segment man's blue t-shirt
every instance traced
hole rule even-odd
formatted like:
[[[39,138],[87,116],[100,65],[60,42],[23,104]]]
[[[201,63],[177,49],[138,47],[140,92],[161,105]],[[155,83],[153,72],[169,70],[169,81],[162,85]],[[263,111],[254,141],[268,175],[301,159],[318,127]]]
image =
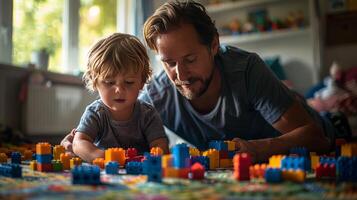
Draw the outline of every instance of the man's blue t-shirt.
[[[194,145],[200,149],[206,149],[210,140],[230,140],[237,137],[247,140],[276,137],[282,134],[273,128],[272,124],[280,118],[283,114],[292,104],[296,95],[279,81],[257,54],[247,52],[237,48],[228,46],[224,47],[222,46],[215,58],[216,66],[219,67],[221,77],[221,92],[220,97],[214,109],[209,114],[201,114],[195,111],[188,100],[180,94],[164,72],[163,71],[150,82],[145,88],[139,98],[153,105],[160,115],[165,126],[179,136]],[[314,119],[323,127],[326,133],[331,124],[325,121],[314,111],[301,101],[303,105]]]

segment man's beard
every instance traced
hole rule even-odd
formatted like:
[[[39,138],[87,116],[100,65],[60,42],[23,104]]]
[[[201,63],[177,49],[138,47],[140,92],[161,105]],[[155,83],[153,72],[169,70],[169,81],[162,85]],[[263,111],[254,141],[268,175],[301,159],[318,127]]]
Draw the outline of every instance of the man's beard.
[[[176,79],[175,82],[176,87],[177,89],[186,99],[191,100],[192,100],[201,96],[206,92],[212,80],[215,69],[214,67],[209,77],[206,79],[204,79],[196,77],[189,78],[187,81],[180,81]],[[198,81],[202,83],[202,87],[196,92],[194,92],[190,90],[184,90],[182,87],[182,85],[189,84],[194,84]]]

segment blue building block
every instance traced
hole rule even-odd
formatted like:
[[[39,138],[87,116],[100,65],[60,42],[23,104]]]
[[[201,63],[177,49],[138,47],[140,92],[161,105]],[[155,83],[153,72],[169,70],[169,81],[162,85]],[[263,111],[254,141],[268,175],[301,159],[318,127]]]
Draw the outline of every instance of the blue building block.
[[[11,155],[11,163],[14,164],[21,164],[21,154],[18,152],[12,152]]]
[[[293,170],[300,169],[305,171],[309,171],[311,167],[311,165],[310,160],[305,157],[294,157],[288,156],[284,158],[283,158],[281,162],[281,168],[284,169],[295,169]]]
[[[15,178],[21,178],[22,176],[22,169],[21,165],[17,164],[0,164],[0,175],[3,176]]]
[[[113,175],[118,174],[119,167],[119,163],[115,161],[110,162],[106,163],[105,168],[106,175],[107,174],[111,174]]]
[[[223,142],[225,141],[214,140],[212,141],[210,141],[209,144],[209,148],[211,149],[215,149],[219,151],[224,150],[224,151],[228,151],[228,147],[227,143]]]
[[[71,170],[72,178],[72,184],[80,184],[93,185],[97,185],[101,184],[100,177],[100,169],[98,166],[94,165],[78,165],[80,166],[75,166],[75,168]]]
[[[352,182],[356,183],[357,181],[357,169],[356,171],[357,165],[357,157],[346,157],[342,156],[337,159],[336,170],[338,181],[343,182]]]
[[[37,153],[36,158],[37,163],[45,164],[47,163],[51,163],[52,159],[53,159],[53,155],[51,154],[41,154],[43,155],[38,154]]]
[[[173,165],[173,167],[178,168],[188,168],[190,165],[190,160],[189,149],[187,145],[185,144],[176,144],[176,145],[172,147]]]
[[[142,174],[143,172],[143,163],[134,161],[130,162],[129,161],[126,165],[126,170],[127,174],[131,174],[135,175]]]
[[[282,177],[281,173],[282,175],[281,169],[277,168],[267,168],[265,172],[265,179],[267,183],[278,183],[282,181]]]
[[[143,173],[147,175],[148,177],[148,181],[157,182],[161,182],[162,180],[162,169],[161,160],[161,156],[153,156],[148,153],[145,154],[145,159],[143,162]]]
[[[201,165],[205,167],[205,170],[209,170],[210,169],[209,166],[209,157],[205,156],[191,156],[190,161],[191,159],[191,166],[195,163],[197,162],[201,164]]]
[[[300,157],[306,157],[308,158],[310,154],[310,153],[307,148],[303,147],[294,147],[296,148],[291,148],[289,152],[290,154],[294,154],[299,156]]]
[[[236,151],[228,151],[228,157],[229,159],[233,159],[233,158],[236,153]]]
[[[333,157],[321,156],[319,160],[319,163],[323,165],[324,164],[329,164],[327,165],[334,164],[336,165],[336,159]]]

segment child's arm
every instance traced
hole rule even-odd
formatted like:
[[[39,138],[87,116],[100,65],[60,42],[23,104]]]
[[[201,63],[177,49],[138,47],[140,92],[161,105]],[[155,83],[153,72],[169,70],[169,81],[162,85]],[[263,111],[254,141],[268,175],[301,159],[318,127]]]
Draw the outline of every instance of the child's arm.
[[[104,151],[100,149],[93,144],[93,139],[88,136],[87,134],[80,132],[76,132],[75,136],[74,137],[72,146],[73,150],[73,152],[84,160],[90,163],[96,158],[100,157],[104,158]]]
[[[160,139],[153,140],[150,144],[150,148],[155,147],[160,147],[163,151],[164,154],[168,154],[170,153],[169,149],[168,140],[167,138],[158,138]]]

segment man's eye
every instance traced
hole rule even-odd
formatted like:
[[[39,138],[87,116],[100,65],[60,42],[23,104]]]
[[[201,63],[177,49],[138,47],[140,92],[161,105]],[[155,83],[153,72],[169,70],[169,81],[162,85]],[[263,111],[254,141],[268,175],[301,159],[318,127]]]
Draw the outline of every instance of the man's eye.
[[[125,81],[126,84],[130,85],[134,84],[134,81]]]
[[[169,67],[175,67],[176,66],[176,62],[166,62]]]

